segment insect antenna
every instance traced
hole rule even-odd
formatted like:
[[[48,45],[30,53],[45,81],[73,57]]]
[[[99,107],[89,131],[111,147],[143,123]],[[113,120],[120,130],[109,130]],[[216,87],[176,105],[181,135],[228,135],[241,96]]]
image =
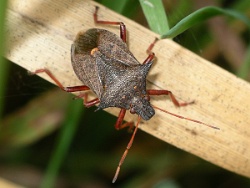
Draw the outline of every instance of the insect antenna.
[[[185,117],[172,113],[160,108],[153,105],[152,106],[152,107],[166,113],[179,118],[182,119],[183,119],[194,122],[200,124],[207,126],[214,129],[220,130],[220,128],[218,128],[218,127],[207,124],[200,121]]]
[[[137,133],[139,123],[140,123],[141,118],[142,117],[138,116],[138,119],[134,130],[130,140],[126,148],[126,149],[123,154],[119,162],[116,172],[112,181],[112,183],[116,183],[114,182],[116,181],[120,171],[121,166],[123,163],[128,153],[128,152],[132,145],[135,137],[136,131]]]

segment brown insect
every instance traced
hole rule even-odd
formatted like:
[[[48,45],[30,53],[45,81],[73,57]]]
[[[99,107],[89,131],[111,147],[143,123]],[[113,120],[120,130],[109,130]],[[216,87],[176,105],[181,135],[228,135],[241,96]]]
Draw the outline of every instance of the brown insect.
[[[84,98],[84,106],[89,107],[99,103],[98,110],[110,107],[117,107],[121,109],[117,120],[114,127],[118,130],[125,127],[134,127],[134,122],[129,122],[122,124],[126,111],[129,110],[133,114],[138,114],[138,119],[132,136],[128,144],[126,149],[121,158],[112,182],[114,183],[118,176],[122,164],[133,142],[141,118],[148,121],[155,113],[154,108],[177,117],[208,126],[212,128],[218,129],[218,128],[193,119],[183,117],[159,108],[150,104],[150,95],[169,95],[174,105],[178,107],[194,103],[192,102],[179,103],[170,90],[146,90],[146,77],[152,65],[155,54],[151,52],[153,47],[157,41],[157,39],[151,44],[147,50],[148,56],[144,62],[140,64],[129,50],[126,43],[126,28],[123,22],[102,21],[98,20],[97,12],[99,11],[97,6],[94,13],[94,20],[96,24],[120,25],[120,37],[109,31],[102,29],[93,28],[86,31],[78,33],[71,48],[71,60],[74,71],[77,76],[84,84],[80,86],[64,87],[53,75],[48,69],[38,69],[33,74],[41,73],[43,72],[50,76],[61,89],[67,92],[73,92],[91,90],[96,94],[97,98],[89,101],[87,93],[78,96]]]

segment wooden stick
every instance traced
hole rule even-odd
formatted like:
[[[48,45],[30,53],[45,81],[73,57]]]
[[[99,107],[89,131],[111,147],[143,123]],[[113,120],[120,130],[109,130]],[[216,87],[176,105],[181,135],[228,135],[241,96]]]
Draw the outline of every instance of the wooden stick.
[[[154,136],[226,169],[245,176],[250,177],[250,98],[250,85],[244,81],[194,54],[170,40],[160,40],[153,49],[157,58],[148,78],[148,88],[155,89],[169,89],[182,101],[190,101],[195,100],[195,104],[186,107],[176,108],[167,97],[151,97],[152,104],[168,111],[212,125],[220,128],[220,130],[215,130],[195,123],[180,119],[156,110],[156,115],[149,121],[141,123],[140,128]],[[119,27],[95,25],[92,17],[96,3],[91,1],[73,0],[75,1],[62,0],[55,2],[38,0],[28,1],[10,0],[7,20],[8,46],[6,57],[10,60],[30,71],[42,68],[47,68],[66,86],[82,85],[76,77],[71,66],[70,49],[74,36],[80,31],[95,27],[105,28],[119,35]],[[130,49],[141,63],[147,56],[146,47],[158,36],[142,26],[115,13],[98,4],[100,9],[98,14],[101,20],[121,21],[125,23],[129,33],[128,41]],[[115,115],[119,114],[119,109],[111,108],[106,110]],[[125,119],[129,121],[137,119],[135,115],[128,115]],[[43,78],[48,79],[45,74],[40,74]]]

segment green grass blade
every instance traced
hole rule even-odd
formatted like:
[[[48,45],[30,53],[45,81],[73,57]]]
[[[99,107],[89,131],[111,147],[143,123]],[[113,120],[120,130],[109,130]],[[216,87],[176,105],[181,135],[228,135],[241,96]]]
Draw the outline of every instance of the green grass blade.
[[[4,105],[4,97],[3,97],[5,92],[8,75],[9,69],[9,63],[3,58],[5,50],[5,43],[4,39],[5,39],[4,33],[4,29],[5,17],[7,5],[7,0],[1,0],[0,3],[0,119],[2,118],[2,114]]]
[[[55,187],[56,178],[60,167],[67,152],[69,148],[71,142],[74,136],[76,130],[79,123],[80,118],[83,112],[83,105],[81,100],[77,100],[79,101],[71,101],[73,102],[69,104],[67,116],[64,123],[59,136],[58,143],[58,144],[51,159],[46,172],[45,175],[44,179],[41,186],[43,188],[50,188]]]
[[[169,22],[169,26],[170,28],[174,25],[180,20],[180,16],[184,16],[189,14],[192,9],[193,5],[194,6],[192,2],[185,0],[179,0],[168,14]]]
[[[202,8],[192,13],[186,17],[184,18],[179,22],[172,28],[166,33],[161,36],[162,39],[167,38],[172,38],[180,34],[186,30],[194,25],[204,21],[210,18],[221,15],[225,15],[233,17],[238,19],[242,21],[250,28],[250,20],[244,15],[239,12],[232,10],[219,8],[217,7],[210,6],[208,7]]]
[[[8,78],[9,73],[9,69],[10,65],[8,61],[1,56],[0,57],[0,119],[2,119],[2,115],[4,106],[4,97],[7,86],[6,87]]]
[[[169,25],[168,21],[163,4],[161,0],[140,0],[141,8],[142,6],[143,11],[148,23],[151,30],[161,35],[165,33],[169,30]]]

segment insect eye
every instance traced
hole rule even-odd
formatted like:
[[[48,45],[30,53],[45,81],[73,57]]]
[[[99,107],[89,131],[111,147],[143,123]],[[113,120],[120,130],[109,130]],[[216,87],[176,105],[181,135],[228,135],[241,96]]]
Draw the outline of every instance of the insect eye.
[[[144,99],[148,101],[150,101],[150,96],[148,95],[144,95],[143,98]]]

